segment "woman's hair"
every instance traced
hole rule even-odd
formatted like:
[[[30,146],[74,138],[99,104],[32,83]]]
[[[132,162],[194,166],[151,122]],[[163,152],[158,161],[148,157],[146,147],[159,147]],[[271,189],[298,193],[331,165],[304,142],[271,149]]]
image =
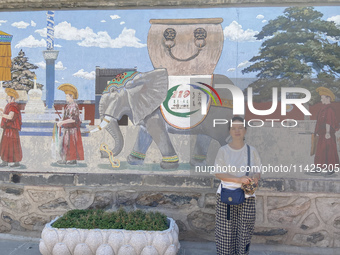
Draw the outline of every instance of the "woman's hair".
[[[247,130],[247,126],[245,121],[244,118],[243,118],[239,116],[234,116],[228,124],[228,128],[229,132],[231,128],[231,123],[233,123],[237,121],[244,123],[245,130],[246,128]]]

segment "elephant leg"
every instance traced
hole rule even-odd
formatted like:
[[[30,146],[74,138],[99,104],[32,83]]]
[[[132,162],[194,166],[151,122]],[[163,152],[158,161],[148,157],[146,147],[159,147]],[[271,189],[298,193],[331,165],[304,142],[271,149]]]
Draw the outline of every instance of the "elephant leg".
[[[146,121],[146,127],[148,132],[157,145],[162,155],[162,161],[160,164],[161,168],[166,169],[174,169],[178,168],[179,164],[178,156],[173,146],[168,133],[164,119],[161,115],[159,111],[147,120]]]
[[[194,166],[205,166],[206,164],[206,160],[209,147],[211,140],[212,140],[211,137],[202,134],[198,134],[196,140],[193,153],[190,162],[190,164]]]
[[[140,126],[136,142],[135,143],[132,151],[127,158],[128,163],[132,165],[142,165],[144,162],[144,158],[145,160],[146,153],[153,140],[152,138],[144,126]]]

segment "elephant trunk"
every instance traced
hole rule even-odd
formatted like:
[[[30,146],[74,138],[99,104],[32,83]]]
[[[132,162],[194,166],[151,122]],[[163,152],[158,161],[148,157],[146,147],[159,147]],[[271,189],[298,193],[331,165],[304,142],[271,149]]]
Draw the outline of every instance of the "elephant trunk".
[[[113,119],[107,126],[106,129],[110,134],[113,138],[115,142],[115,145],[113,149],[111,150],[114,156],[118,155],[122,150],[124,145],[124,138],[121,131],[119,126],[117,120]]]
[[[115,146],[112,150],[113,156],[115,156],[119,154],[122,150],[124,145],[124,139],[119,126],[117,120],[111,117],[107,116],[105,116],[99,126],[93,130],[90,131],[90,133],[93,133],[101,130],[105,128],[113,138],[115,142]]]

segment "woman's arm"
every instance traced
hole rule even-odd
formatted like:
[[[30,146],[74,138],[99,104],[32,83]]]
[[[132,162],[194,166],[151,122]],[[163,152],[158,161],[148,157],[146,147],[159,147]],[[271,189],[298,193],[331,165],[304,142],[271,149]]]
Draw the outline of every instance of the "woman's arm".
[[[58,127],[60,127],[65,124],[73,123],[76,121],[72,119],[65,119],[67,120],[60,121],[57,123]]]
[[[229,182],[233,182],[243,184],[241,183],[248,184],[251,180],[252,179],[248,176],[236,177],[230,174],[226,173],[218,173],[220,174],[215,174],[215,177],[221,180],[222,181]]]
[[[12,120],[14,116],[14,112],[11,111],[8,115],[3,113],[4,112],[0,112],[0,117],[2,117],[6,119]]]

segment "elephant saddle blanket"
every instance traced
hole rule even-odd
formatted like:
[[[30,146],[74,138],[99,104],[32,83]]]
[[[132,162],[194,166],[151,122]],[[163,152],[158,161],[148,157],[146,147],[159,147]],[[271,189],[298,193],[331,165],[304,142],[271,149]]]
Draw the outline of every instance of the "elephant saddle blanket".
[[[160,107],[162,115],[169,125],[181,129],[190,129],[200,124],[205,118],[211,105],[232,108],[232,100],[221,100],[219,96],[212,86],[213,75],[193,75],[189,76],[168,76],[168,92],[165,100]]]

